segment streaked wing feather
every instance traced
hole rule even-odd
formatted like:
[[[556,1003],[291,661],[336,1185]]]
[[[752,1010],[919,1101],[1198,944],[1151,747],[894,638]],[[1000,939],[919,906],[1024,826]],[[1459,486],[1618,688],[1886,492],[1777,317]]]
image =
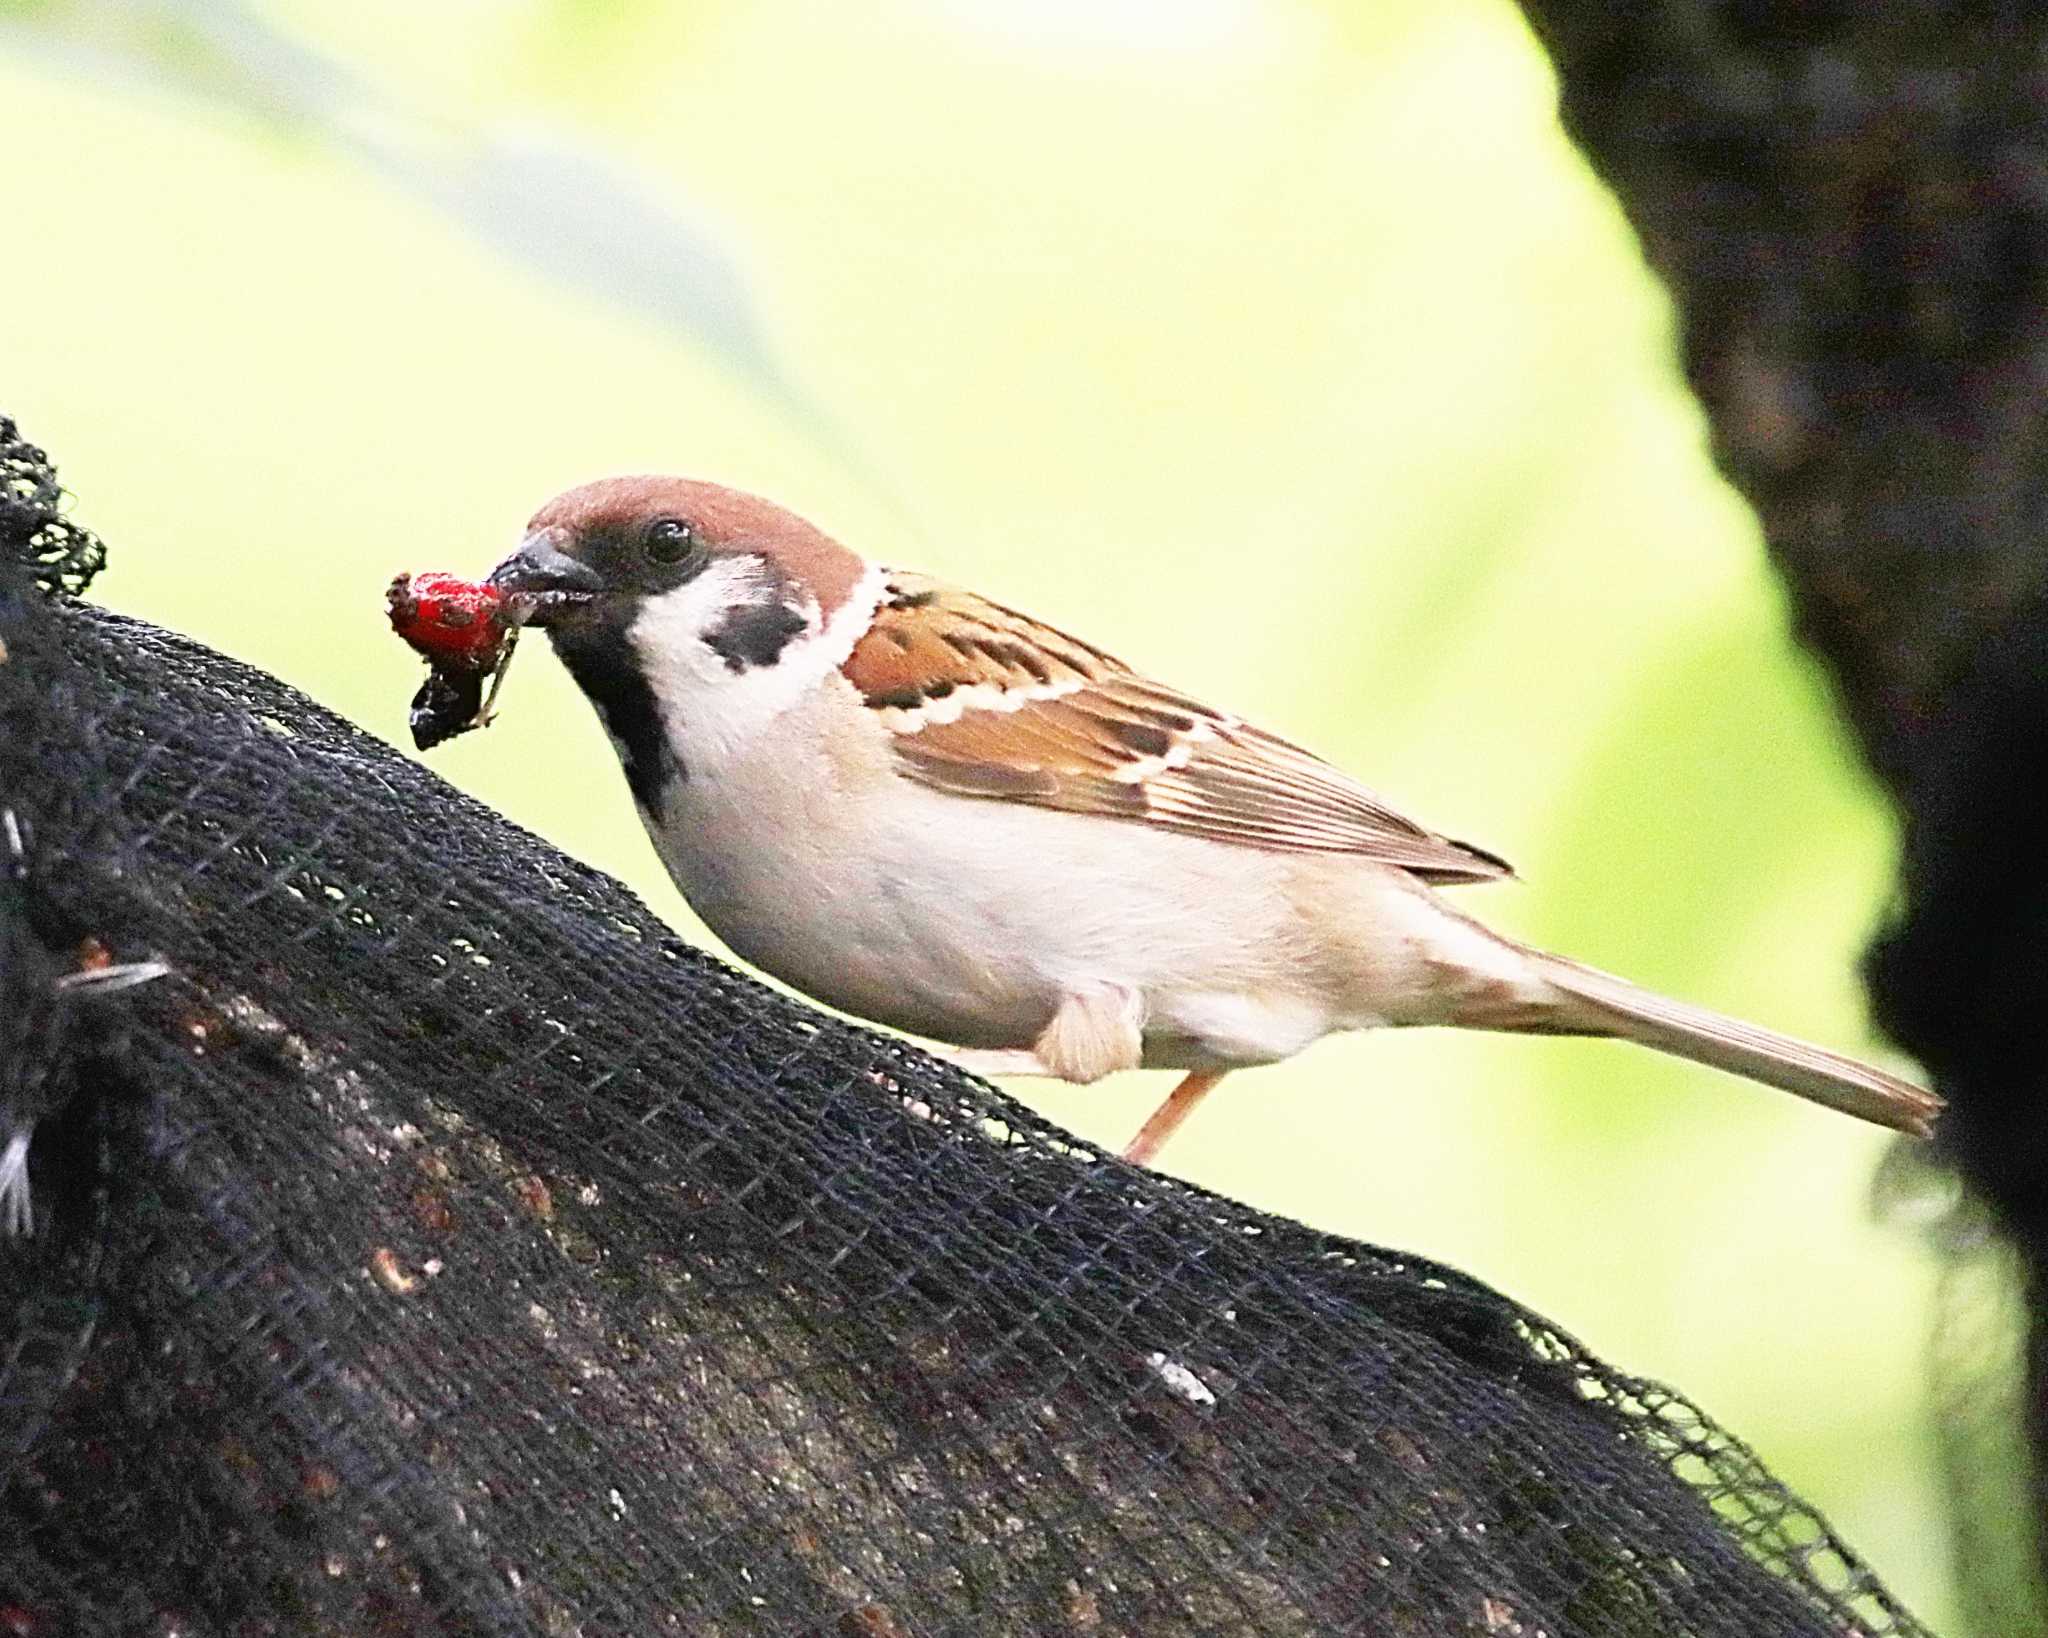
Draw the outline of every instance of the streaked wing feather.
[[[939,790],[1139,821],[1221,842],[1275,851],[1354,854],[1445,883],[1498,879],[1511,871],[1497,856],[1425,830],[1332,766],[1290,743],[1141,676],[1101,650],[984,599],[914,574],[893,573],[876,619],[844,665],[844,674],[891,730],[906,774]]]

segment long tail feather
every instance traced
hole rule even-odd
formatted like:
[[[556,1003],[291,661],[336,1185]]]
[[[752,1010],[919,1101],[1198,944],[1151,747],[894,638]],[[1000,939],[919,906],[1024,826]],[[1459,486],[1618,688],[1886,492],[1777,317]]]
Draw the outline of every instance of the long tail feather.
[[[1921,1087],[1847,1056],[1702,1008],[1655,994],[1621,979],[1558,957],[1531,951],[1544,977],[1572,1002],[1572,1020],[1592,1033],[1609,1034],[1769,1085],[1873,1123],[1926,1138],[1944,1101]]]

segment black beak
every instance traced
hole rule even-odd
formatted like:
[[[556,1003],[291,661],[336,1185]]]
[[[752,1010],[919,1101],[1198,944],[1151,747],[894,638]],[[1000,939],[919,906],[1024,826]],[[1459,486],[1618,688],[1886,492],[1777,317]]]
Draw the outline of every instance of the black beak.
[[[603,578],[593,568],[560,549],[556,531],[543,529],[528,536],[516,551],[493,569],[486,583],[512,597],[536,599],[536,613],[544,613],[548,608],[585,602],[604,590]]]

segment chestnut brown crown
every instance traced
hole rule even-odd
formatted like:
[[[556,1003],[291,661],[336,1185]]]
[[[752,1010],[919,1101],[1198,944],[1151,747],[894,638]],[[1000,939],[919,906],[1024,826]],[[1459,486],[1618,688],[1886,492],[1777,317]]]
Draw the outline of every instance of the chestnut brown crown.
[[[552,564],[554,553],[567,560],[552,567],[577,585],[561,589],[657,596],[683,583],[720,558],[752,557],[762,562],[776,580],[802,589],[827,619],[845,600],[865,571],[863,560],[807,521],[765,498],[703,480],[657,475],[634,475],[597,480],[560,493],[534,513],[520,555],[537,564]]]

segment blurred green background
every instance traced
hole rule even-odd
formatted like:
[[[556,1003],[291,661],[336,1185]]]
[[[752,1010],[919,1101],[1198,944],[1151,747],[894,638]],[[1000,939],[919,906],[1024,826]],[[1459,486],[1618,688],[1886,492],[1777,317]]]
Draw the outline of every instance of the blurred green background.
[[[383,626],[381,590],[398,568],[485,569],[551,492],[605,472],[683,470],[770,492],[874,556],[972,582],[1321,750],[1432,824],[1506,853],[1527,879],[1461,901],[1511,931],[1667,989],[1852,1049],[1871,1048],[1852,965],[1887,886],[1893,829],[1786,629],[1751,516],[1716,477],[1673,361],[1670,313],[1617,212],[1559,131],[1549,70],[1508,0],[871,0],[857,8],[786,0],[99,4],[0,0],[0,143],[19,160],[0,265],[0,405],[56,454],[81,518],[115,546],[97,596],[267,667],[396,744],[419,668]],[[1622,1367],[1678,1385],[1760,1450],[1937,1627],[1951,1620],[1932,1453],[1918,1381],[1932,1263],[1866,1203],[1882,1136],[1768,1092],[1610,1045],[1421,1035],[1348,1038],[1227,1084],[1169,1150],[1167,1168],[1263,1208],[1461,1265],[1538,1308]],[[627,879],[681,929],[702,937],[642,839],[604,739],[541,645],[515,669],[497,726],[435,754],[437,771],[519,822]],[[1140,1074],[1090,1089],[1013,1089],[1081,1134],[1120,1144],[1167,1084]]]

